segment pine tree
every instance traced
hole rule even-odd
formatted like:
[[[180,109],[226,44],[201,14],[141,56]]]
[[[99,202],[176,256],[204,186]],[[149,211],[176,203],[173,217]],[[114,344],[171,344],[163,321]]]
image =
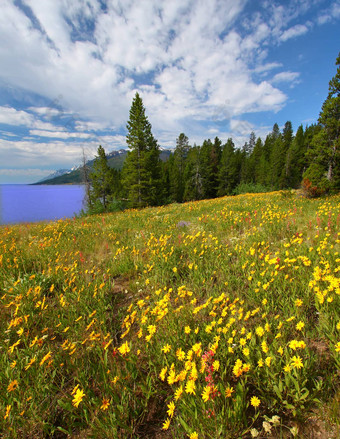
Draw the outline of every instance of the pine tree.
[[[171,193],[173,201],[181,203],[184,197],[185,186],[184,175],[186,160],[190,149],[188,137],[182,132],[176,140],[176,147],[173,156],[173,162],[171,162],[172,167],[171,180]]]
[[[94,160],[93,169],[90,175],[91,183],[91,187],[89,197],[89,204],[91,208],[97,204],[102,205],[103,211],[107,210],[108,204],[112,201],[115,190],[115,185],[114,172],[108,165],[107,159],[104,148],[100,145],[97,151],[97,155]]]
[[[308,157],[310,161],[309,167],[303,177],[310,179],[314,185],[317,185],[325,189],[340,189],[340,52],[336,60],[337,71],[334,77],[330,80],[328,97],[323,104],[319,117],[319,123],[322,129],[313,137],[312,148],[308,153]]]
[[[195,145],[189,150],[189,151],[186,163],[185,172],[185,186],[184,199],[185,201],[198,200],[203,198],[203,188],[200,158],[200,147]]]
[[[159,155],[159,146],[151,131],[151,125],[145,113],[145,109],[141,98],[137,92],[131,106],[127,127],[128,133],[126,137],[126,141],[130,149],[124,164],[122,172],[122,182],[130,205],[134,207],[143,207],[149,205],[155,205],[162,202],[161,169]]]
[[[240,158],[242,153],[238,149],[238,153],[235,152],[235,147],[233,142],[231,138],[229,138],[224,146],[223,146],[221,159],[218,176],[219,185],[218,188],[218,195],[220,196],[232,194],[233,191],[240,181],[240,171],[241,165]]]

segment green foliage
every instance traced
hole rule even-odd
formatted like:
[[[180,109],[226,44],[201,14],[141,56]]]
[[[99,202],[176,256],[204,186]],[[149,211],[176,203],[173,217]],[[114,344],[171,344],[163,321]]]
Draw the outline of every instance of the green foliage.
[[[127,123],[128,135],[127,133],[126,141],[130,149],[124,164],[122,172],[122,184],[131,207],[144,207],[148,205],[156,205],[162,203],[163,197],[161,184],[161,168],[159,156],[160,154],[157,141],[153,136],[151,130],[151,126],[145,113],[145,109],[141,98],[137,92],[131,106],[129,119]]]
[[[283,197],[281,193],[244,195],[101,215],[47,223],[25,224],[0,228],[0,332],[0,379],[0,428],[6,439],[56,437],[83,437],[129,439],[148,437],[166,437],[183,438],[189,435],[208,438],[271,437],[310,437],[310,418],[315,415],[326,425],[338,422],[340,346],[339,245],[339,226],[340,196],[309,200],[303,197]],[[327,437],[339,437],[335,429]],[[186,227],[178,227],[179,221],[186,222]]]
[[[103,212],[107,210],[109,204],[113,198],[119,191],[119,185],[118,172],[108,166],[107,158],[103,146],[98,147],[97,157],[95,158],[92,171],[90,175],[91,187],[89,197],[89,206],[90,210],[94,206],[102,205]]]
[[[258,183],[254,184],[255,183],[241,183],[233,190],[233,194],[236,195],[250,193],[263,193],[268,192],[271,190],[266,187]]]
[[[309,167],[303,177],[310,179],[314,184],[324,188],[340,190],[340,53],[335,63],[338,67],[335,76],[329,81],[329,94],[322,106],[319,118],[319,122],[321,129],[314,137],[312,143],[312,149],[308,151],[308,156],[310,163]]]

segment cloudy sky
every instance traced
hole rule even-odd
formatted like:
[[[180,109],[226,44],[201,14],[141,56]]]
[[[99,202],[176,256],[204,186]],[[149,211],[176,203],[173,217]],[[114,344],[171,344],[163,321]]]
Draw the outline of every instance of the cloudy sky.
[[[264,138],[276,121],[281,127],[289,119],[295,131],[299,125],[316,123],[321,106],[327,95],[329,81],[336,71],[335,63],[340,47],[340,0],[258,0],[1,0],[0,37],[0,183],[28,183],[36,181],[57,169],[71,167],[80,163],[83,148],[88,158],[93,157],[100,143],[107,152],[125,147],[126,124],[133,97],[137,90],[142,97],[155,136],[162,147],[171,148],[182,131],[188,136],[191,144],[219,136],[224,143],[231,136],[239,147],[248,139],[251,131]]]

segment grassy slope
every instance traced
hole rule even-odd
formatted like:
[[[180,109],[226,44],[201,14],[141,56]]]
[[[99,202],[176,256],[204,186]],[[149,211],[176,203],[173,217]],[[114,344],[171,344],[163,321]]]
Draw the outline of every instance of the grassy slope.
[[[340,432],[335,424],[339,406],[339,344],[340,198],[313,200],[298,198],[285,199],[278,193],[232,197],[73,220],[0,228],[1,348],[0,426],[8,437],[75,437],[118,438],[159,437],[224,438],[249,437],[254,428],[265,438],[269,429],[279,437],[281,431],[292,437],[298,425],[297,437],[311,437],[306,429],[314,419],[313,430],[328,424],[327,437],[335,437]],[[313,412],[319,401],[323,404],[323,412]]]

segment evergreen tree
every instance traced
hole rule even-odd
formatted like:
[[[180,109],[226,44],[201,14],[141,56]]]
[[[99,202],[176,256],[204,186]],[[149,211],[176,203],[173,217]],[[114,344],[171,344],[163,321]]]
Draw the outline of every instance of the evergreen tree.
[[[214,165],[212,161],[213,145],[210,139],[204,141],[200,150],[200,171],[202,182],[202,198],[213,198],[216,194],[216,188],[214,172]]]
[[[188,138],[184,133],[181,133],[176,140],[176,146],[173,157],[173,164],[171,178],[171,192],[173,201],[179,202],[183,202],[185,188],[184,173],[186,160],[190,148]]]
[[[218,176],[218,196],[230,195],[239,183],[240,170],[241,164],[239,158],[236,153],[234,144],[231,138],[229,138],[226,143],[223,147],[221,159]]]
[[[289,160],[287,156],[288,152],[293,140],[293,133],[292,124],[289,120],[285,124],[282,135],[282,149],[280,153],[279,163],[278,166],[280,171],[281,169],[281,174],[279,180],[279,186],[281,189],[289,187],[289,171],[288,164]]]
[[[107,159],[104,148],[102,146],[98,146],[97,155],[94,160],[93,169],[90,175],[91,183],[91,187],[89,195],[89,203],[90,207],[92,207],[99,203],[101,204],[104,210],[107,210],[108,205],[113,198],[115,191],[117,191],[117,187],[115,185],[117,182],[116,176],[113,170],[108,166]]]
[[[313,137],[312,148],[308,153],[310,164],[304,176],[310,179],[312,183],[326,189],[329,188],[340,189],[340,52],[336,61],[337,71],[334,77],[330,80],[328,97],[323,104],[319,118],[319,123],[322,129]]]
[[[300,125],[292,142],[287,152],[286,158],[285,169],[286,183],[286,187],[297,188],[301,181],[302,175],[304,171],[304,167],[306,163],[305,156],[306,150],[305,135],[302,124]]]
[[[184,199],[185,201],[198,200],[203,198],[203,189],[201,168],[200,157],[200,147],[195,145],[189,151],[186,163],[185,172],[185,186]]]
[[[137,92],[131,106],[127,127],[128,133],[126,137],[126,141],[130,149],[124,164],[122,172],[122,181],[130,205],[134,207],[143,207],[149,205],[156,205],[163,201],[163,197],[161,183],[161,171],[159,155],[160,154],[158,144],[151,131],[151,126],[145,113],[145,109],[141,98]]]

